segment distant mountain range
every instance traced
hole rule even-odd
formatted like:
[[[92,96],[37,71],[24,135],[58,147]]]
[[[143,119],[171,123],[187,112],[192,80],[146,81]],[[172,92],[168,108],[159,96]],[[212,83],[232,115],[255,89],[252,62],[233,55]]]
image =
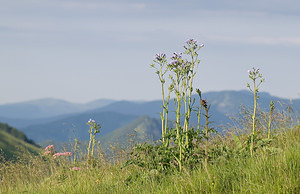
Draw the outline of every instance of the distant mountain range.
[[[160,126],[159,114],[162,105],[160,100],[143,102],[125,101],[100,100],[85,104],[76,104],[54,99],[44,99],[33,101],[3,105],[0,106],[0,120],[20,129],[31,139],[37,142],[42,142],[47,140],[51,140],[59,142],[73,141],[74,138],[85,140],[89,138],[87,122],[89,118],[92,118],[101,124],[100,138],[102,142],[113,142],[119,139],[126,141],[127,134],[135,133],[139,140],[145,139],[145,137],[150,137],[156,140],[160,137]],[[242,90],[244,91],[225,91],[204,93],[202,96],[211,106],[210,112],[214,127],[223,124],[231,123],[230,117],[238,113],[241,105],[252,109],[253,100],[253,96],[251,92]],[[290,100],[276,97],[264,92],[260,92],[259,105],[262,110],[268,110],[272,99],[275,103],[276,108],[280,110],[284,108],[278,102],[282,104],[290,104]],[[173,101],[171,99],[169,107],[170,117],[171,120],[175,118]],[[293,105],[296,109],[300,107],[300,99],[294,99]],[[193,125],[198,121],[195,113],[190,120]],[[199,106],[199,96],[193,95],[195,99],[195,106]]]
[[[83,104],[76,103],[72,103],[62,100],[50,98],[35,100],[24,102],[0,105],[0,117],[10,118],[27,119],[39,119],[44,118],[55,117],[66,114],[72,114],[86,111],[95,108],[99,108],[115,102],[114,100],[104,99],[98,100]]]
[[[114,100],[102,99],[83,104],[76,103],[72,103],[62,100],[50,98],[45,98],[47,99],[42,99],[10,104],[0,105],[0,121],[11,124],[15,127],[22,128],[35,124],[45,123],[50,122],[61,119],[61,118],[78,113],[84,112],[96,108],[100,108],[109,104],[115,102]]]

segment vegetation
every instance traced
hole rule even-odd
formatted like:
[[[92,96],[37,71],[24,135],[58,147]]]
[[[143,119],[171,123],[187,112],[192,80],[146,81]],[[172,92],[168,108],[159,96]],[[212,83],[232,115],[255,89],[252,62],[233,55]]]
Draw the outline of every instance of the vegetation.
[[[196,89],[200,102],[197,106],[191,96],[193,89],[192,83],[199,63],[197,51],[204,45],[197,45],[197,40],[189,39],[184,48],[188,59],[183,59],[182,54],[173,53],[172,60],[169,64],[164,53],[156,54],[154,62],[158,65],[156,70],[161,83],[163,95],[161,117],[161,139],[156,142],[146,142],[137,144],[129,150],[115,149],[113,158],[106,157],[99,142],[96,143],[95,135],[102,132],[98,123],[91,119],[86,123],[89,127],[90,140],[87,146],[87,152],[80,153],[77,138],[73,150],[64,150],[64,152],[57,152],[54,146],[50,145],[46,147],[44,153],[34,155],[24,152],[23,156],[16,162],[6,161],[0,162],[0,193],[152,193],[300,193],[300,128],[298,115],[293,113],[290,108],[283,112],[276,109],[274,103],[270,102],[270,112],[264,112],[257,106],[258,94],[258,85],[255,85],[255,79],[261,78],[257,68],[249,72],[249,76],[253,81],[254,109],[242,108],[240,117],[235,117],[236,125],[230,126],[224,126],[223,134],[217,134],[214,129],[210,127],[210,106],[207,100],[202,98],[200,89]],[[170,95],[174,92],[175,120],[174,124],[168,120]],[[189,124],[192,113],[198,116],[198,123],[195,127]],[[168,93],[165,97],[165,85],[168,81],[163,77],[169,74]],[[204,124],[199,122],[204,115]]]
[[[211,159],[207,164],[206,168],[200,163],[196,164],[193,169],[184,168],[180,171],[173,169],[166,172],[160,172],[154,169],[146,168],[133,165],[125,168],[121,168],[126,158],[124,155],[113,163],[109,162],[103,155],[99,154],[95,156],[96,162],[93,166],[88,161],[80,161],[75,164],[70,156],[60,156],[54,159],[52,156],[46,156],[42,154],[38,156],[33,156],[25,153],[21,160],[15,163],[7,161],[0,164],[0,193],[21,193],[25,192],[32,193],[300,193],[300,126],[273,131],[273,141],[267,146],[262,146],[255,150],[253,157],[243,151],[244,145],[239,143],[248,138],[246,134],[237,136],[238,140],[236,141],[231,130],[223,136],[215,136],[209,144],[209,151]],[[160,156],[153,153],[151,162]]]
[[[0,123],[0,151],[4,154],[1,154],[3,158],[0,158],[0,161],[4,159],[7,160],[16,160],[21,154],[24,150],[28,151],[32,153],[37,154],[40,152],[40,148],[31,140],[28,139],[24,133],[6,124],[2,123]]]

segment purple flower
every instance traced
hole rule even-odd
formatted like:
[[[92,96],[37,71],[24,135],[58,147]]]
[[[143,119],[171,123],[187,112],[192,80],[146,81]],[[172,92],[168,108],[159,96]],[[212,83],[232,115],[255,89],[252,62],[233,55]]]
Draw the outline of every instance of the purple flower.
[[[253,66],[252,70],[248,70],[249,75],[250,74],[255,74],[253,75],[259,74],[259,72],[260,68],[254,68]]]
[[[197,44],[198,41],[195,39],[189,39],[184,43],[189,44]]]
[[[200,48],[204,47],[204,44],[200,44],[199,47],[202,47]]]
[[[182,57],[182,53],[179,53],[179,54],[176,52],[174,52],[171,58],[173,60],[177,59]]]
[[[157,53],[154,57],[154,59],[158,60],[159,61],[160,61],[167,56],[163,53]]]
[[[171,65],[175,65],[179,62],[176,60],[174,60],[170,62]]]

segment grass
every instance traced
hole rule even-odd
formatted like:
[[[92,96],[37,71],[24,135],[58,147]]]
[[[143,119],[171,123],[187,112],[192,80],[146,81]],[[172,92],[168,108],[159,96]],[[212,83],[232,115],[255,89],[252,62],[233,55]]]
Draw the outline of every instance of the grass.
[[[11,134],[7,133],[6,131],[0,130],[0,155],[2,151],[3,153],[3,159],[15,160],[22,155],[23,149],[28,150],[32,153],[38,154],[40,151],[40,147],[39,149],[36,145],[26,142],[22,139],[16,137]],[[0,161],[1,163],[1,159],[0,157]]]
[[[209,146],[229,147],[233,148],[228,157],[223,156],[211,160],[205,169],[202,164],[198,164],[194,169],[184,169],[180,172],[175,170],[164,173],[160,173],[155,170],[147,170],[133,165],[125,168],[121,168],[125,158],[113,164],[97,157],[93,163],[86,161],[81,161],[75,164],[65,156],[55,159],[41,155],[35,156],[28,153],[24,153],[24,157],[17,162],[8,161],[0,163],[0,193],[300,193],[300,126],[294,128],[282,130],[276,134],[271,146],[257,150],[253,157],[245,157],[235,152],[235,145],[231,138],[218,138]],[[71,170],[74,166],[82,168],[79,170]]]

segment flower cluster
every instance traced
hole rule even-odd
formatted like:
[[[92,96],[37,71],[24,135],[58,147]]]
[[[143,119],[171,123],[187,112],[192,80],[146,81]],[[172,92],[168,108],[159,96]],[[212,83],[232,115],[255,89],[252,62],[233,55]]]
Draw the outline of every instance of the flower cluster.
[[[59,156],[72,156],[72,153],[70,152],[65,152],[61,153],[56,153],[52,156],[55,158]]]
[[[255,80],[259,78],[261,79],[260,83],[264,81],[263,77],[262,76],[262,75],[259,70],[261,69],[257,68],[254,68],[254,67],[250,70],[248,70],[249,78],[253,80]],[[248,85],[247,87],[249,87]]]
[[[179,54],[176,52],[174,52],[171,58],[172,60],[176,60],[182,58],[182,53],[179,53]]]
[[[188,45],[183,47],[187,50],[194,49],[192,50],[196,50],[198,48],[199,49],[205,46],[203,45],[205,44],[200,44],[199,46],[197,45],[198,41],[195,39],[188,39],[185,43]]]
[[[73,167],[72,170],[77,171],[77,170],[81,170],[81,168],[79,167]]]
[[[44,149],[47,150],[54,150],[54,145],[49,145]]]
[[[54,145],[48,145],[45,149],[44,155],[53,155],[54,153]]]
[[[197,44],[198,41],[195,39],[189,39],[184,43],[189,44]]]
[[[162,53],[157,53],[154,57],[155,60],[161,61],[166,58],[166,54]]]
[[[54,146],[55,145],[48,145],[45,149],[44,155],[50,155],[54,157],[55,158],[62,155],[67,156],[72,156],[72,153],[70,152],[59,153],[55,153]]]
[[[248,70],[248,73],[251,74],[259,74],[259,70],[261,69],[257,68],[254,68],[253,66],[252,70]]]
[[[192,54],[197,54],[194,52],[200,49],[200,48],[204,47],[204,44],[199,44],[201,45],[196,44],[199,42],[195,39],[187,39],[189,40],[185,41],[186,45],[182,46],[185,48],[185,52],[183,53],[189,54],[194,53]]]
[[[88,123],[95,123],[95,120],[94,120],[90,118],[88,121]]]

